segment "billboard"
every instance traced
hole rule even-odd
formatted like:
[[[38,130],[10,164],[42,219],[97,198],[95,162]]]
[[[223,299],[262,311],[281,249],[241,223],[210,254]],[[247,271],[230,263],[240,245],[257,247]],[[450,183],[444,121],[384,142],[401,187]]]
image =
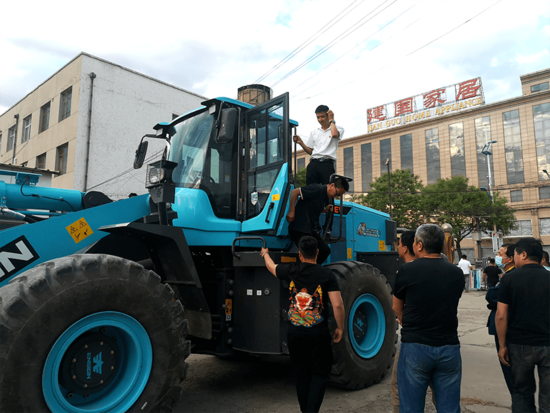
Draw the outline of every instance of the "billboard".
[[[418,95],[372,108],[367,110],[367,117],[368,133],[377,131],[443,115],[468,109],[485,103],[481,79],[480,77],[455,84],[440,88]]]

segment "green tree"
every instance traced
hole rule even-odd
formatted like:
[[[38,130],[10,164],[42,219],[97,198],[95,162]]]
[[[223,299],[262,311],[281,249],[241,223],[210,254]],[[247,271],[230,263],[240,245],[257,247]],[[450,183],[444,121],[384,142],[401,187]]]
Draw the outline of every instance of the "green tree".
[[[468,185],[468,178],[460,176],[454,176],[446,179],[439,179],[437,183],[426,186],[422,193],[422,204],[421,209],[431,222],[435,222],[441,225],[448,222],[453,228],[452,232],[455,240],[457,253],[462,256],[460,242],[478,228],[477,220],[479,220],[480,231],[491,232],[496,225],[497,230],[507,233],[514,228],[516,221],[513,210],[507,204],[507,200],[498,193],[494,194],[493,204],[487,193],[476,187]]]
[[[306,176],[307,168],[302,168],[298,171],[297,176],[297,183],[296,188],[306,186]]]
[[[395,170],[390,173],[392,214],[393,220],[397,222],[397,226],[412,229],[425,222],[421,212],[421,198],[419,195],[423,188],[422,182],[417,175],[413,174],[408,170]],[[388,174],[387,173],[379,177],[371,184],[372,190],[366,194],[353,196],[353,201],[377,210],[389,213],[390,207],[390,194],[388,180]]]

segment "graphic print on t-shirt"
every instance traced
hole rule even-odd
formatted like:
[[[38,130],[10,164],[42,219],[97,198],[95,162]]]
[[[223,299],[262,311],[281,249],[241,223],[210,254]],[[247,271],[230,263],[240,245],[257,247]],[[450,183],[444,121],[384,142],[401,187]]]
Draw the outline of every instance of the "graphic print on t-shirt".
[[[288,314],[289,320],[294,326],[311,327],[322,322],[323,318],[321,314],[323,309],[322,298],[322,290],[320,285],[318,286],[313,294],[309,294],[306,288],[302,288],[299,293],[293,281],[291,281],[289,289],[291,293],[290,300],[291,302]]]

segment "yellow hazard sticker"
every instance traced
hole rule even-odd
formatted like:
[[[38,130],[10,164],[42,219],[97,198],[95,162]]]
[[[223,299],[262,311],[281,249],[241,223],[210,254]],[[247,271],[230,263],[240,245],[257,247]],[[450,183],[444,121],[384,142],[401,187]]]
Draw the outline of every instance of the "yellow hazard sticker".
[[[379,251],[384,251],[386,250],[385,241],[380,240],[379,242],[378,240],[379,244]]]
[[[292,263],[297,261],[296,258],[297,257],[288,257],[282,256],[281,258],[281,262],[284,263]]]
[[[280,198],[280,194],[274,194],[273,193],[272,198],[273,203],[274,201],[278,201]]]
[[[347,248],[347,257],[348,259],[352,259],[352,248]]]
[[[78,243],[94,233],[84,218],[80,218],[79,220],[73,223],[66,227],[67,230],[75,242]]]
[[[232,314],[232,299],[226,299],[225,302],[226,305],[225,310],[225,314]]]

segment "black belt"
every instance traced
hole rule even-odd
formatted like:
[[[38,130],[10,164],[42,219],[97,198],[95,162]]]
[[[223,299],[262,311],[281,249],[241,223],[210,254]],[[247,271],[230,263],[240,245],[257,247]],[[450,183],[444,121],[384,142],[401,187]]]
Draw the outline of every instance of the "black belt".
[[[314,158],[309,161],[311,162],[315,162],[313,161],[322,162],[335,162],[335,160],[331,158]]]

